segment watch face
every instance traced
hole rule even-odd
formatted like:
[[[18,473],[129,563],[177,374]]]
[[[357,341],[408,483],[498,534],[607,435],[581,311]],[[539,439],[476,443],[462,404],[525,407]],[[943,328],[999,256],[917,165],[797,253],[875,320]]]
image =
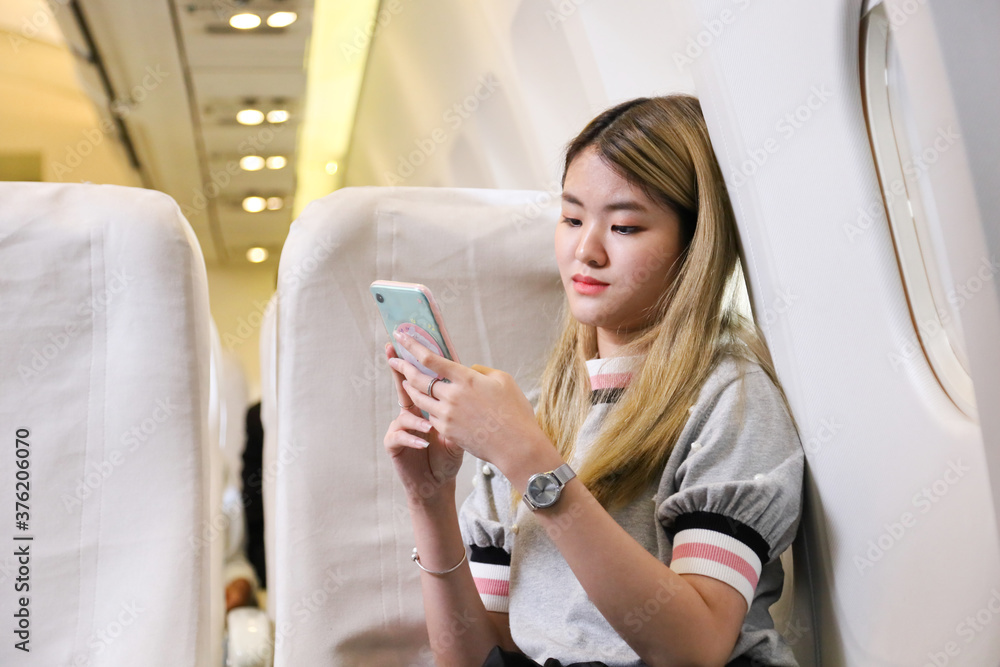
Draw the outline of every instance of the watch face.
[[[558,498],[561,487],[554,475],[547,473],[542,473],[533,476],[529,481],[526,489],[526,493],[533,504],[539,507],[547,507],[555,503]]]

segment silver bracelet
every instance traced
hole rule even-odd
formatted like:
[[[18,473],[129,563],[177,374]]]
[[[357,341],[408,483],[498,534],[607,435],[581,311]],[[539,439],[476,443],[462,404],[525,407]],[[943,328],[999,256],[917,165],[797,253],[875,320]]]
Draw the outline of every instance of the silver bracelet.
[[[456,570],[466,561],[467,555],[467,551],[463,549],[463,556],[459,563],[449,569],[441,571],[434,571],[427,568],[422,565],[419,560],[419,556],[416,547],[414,547],[411,556],[411,558],[420,569],[430,574],[439,576],[442,575],[447,574]]]

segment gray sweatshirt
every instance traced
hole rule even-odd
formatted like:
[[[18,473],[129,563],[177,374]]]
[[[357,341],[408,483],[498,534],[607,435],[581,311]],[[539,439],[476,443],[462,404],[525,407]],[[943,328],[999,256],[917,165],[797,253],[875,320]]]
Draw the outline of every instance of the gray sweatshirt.
[[[798,667],[791,650],[774,627],[768,608],[780,597],[784,573],[778,556],[793,542],[800,518],[804,459],[801,444],[776,387],[758,365],[726,357],[707,379],[660,477],[635,501],[611,514],[638,543],[676,572],[707,575],[728,583],[745,596],[749,608],[730,661],[742,655],[761,667]],[[511,485],[495,466],[480,461],[472,492],[460,509],[460,525],[478,590],[488,610],[508,613],[513,640],[525,654],[540,663],[551,657],[565,663],[600,661],[611,667],[640,667],[644,664],[591,602],[567,563],[523,502],[511,513]],[[571,466],[578,471],[606,417],[642,361],[642,356],[587,360],[592,390],[592,405],[579,434]],[[626,615],[622,622],[637,629],[655,615],[669,598],[669,591],[651,590],[649,598]]]

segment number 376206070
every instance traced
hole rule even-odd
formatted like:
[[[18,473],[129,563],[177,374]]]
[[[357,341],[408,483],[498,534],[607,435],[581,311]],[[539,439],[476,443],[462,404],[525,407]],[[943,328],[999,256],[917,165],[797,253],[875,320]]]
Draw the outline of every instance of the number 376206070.
[[[16,464],[15,477],[15,527],[21,531],[29,530],[30,512],[30,444],[29,440],[30,430],[21,428],[16,430],[15,449]]]

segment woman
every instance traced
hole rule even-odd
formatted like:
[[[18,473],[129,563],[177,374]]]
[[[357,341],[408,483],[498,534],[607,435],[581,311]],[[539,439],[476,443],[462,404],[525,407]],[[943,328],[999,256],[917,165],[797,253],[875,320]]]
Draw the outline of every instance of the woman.
[[[508,373],[461,365],[437,356],[406,335],[397,339],[424,365],[449,382],[435,382],[386,348],[402,408],[383,441],[408,492],[431,645],[439,665],[564,665],[797,665],[791,651],[774,628],[767,609],[780,595],[783,574],[778,556],[793,540],[799,519],[804,458],[793,420],[758,330],[735,310],[731,292],[740,267],[734,217],[696,98],[679,95],[625,102],[597,116],[568,147],[563,178],[563,216],[555,235],[556,256],[568,306],[563,330],[544,373],[536,412]],[[454,479],[465,451],[486,462],[460,514],[456,512]],[[440,482],[431,491],[424,482],[428,471]]]

